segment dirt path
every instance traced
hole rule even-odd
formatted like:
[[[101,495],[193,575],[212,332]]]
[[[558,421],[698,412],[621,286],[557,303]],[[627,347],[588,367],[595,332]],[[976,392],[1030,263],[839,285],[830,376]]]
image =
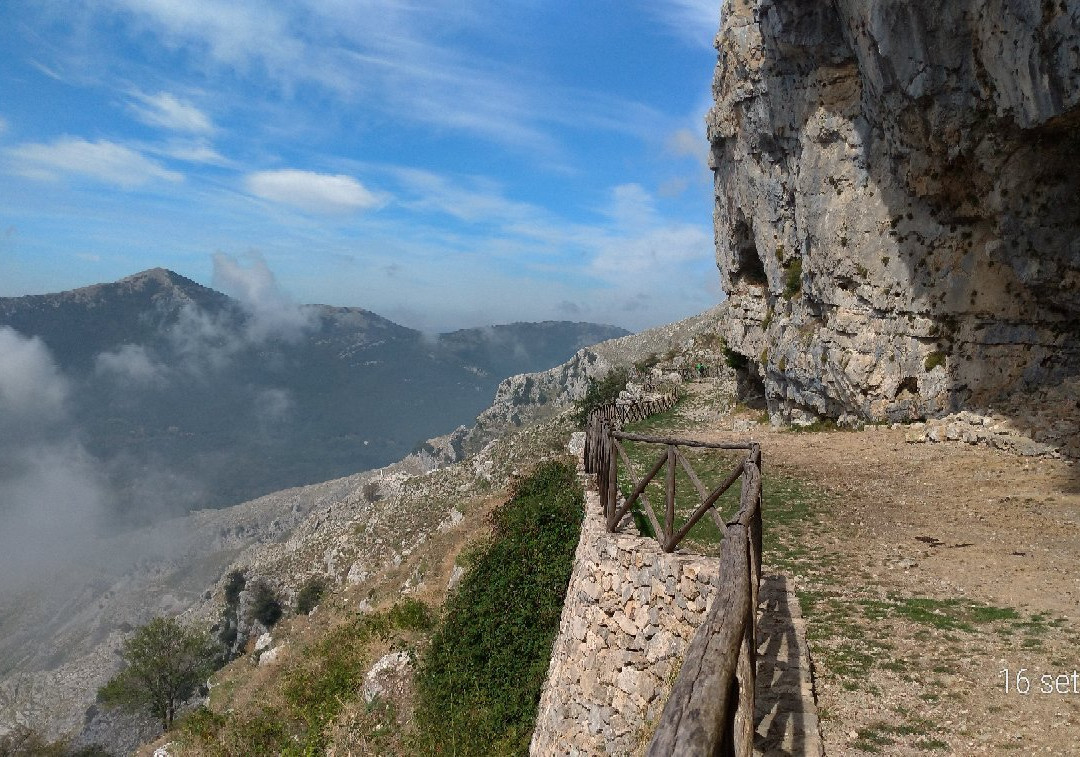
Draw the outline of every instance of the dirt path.
[[[802,520],[781,523],[777,557],[794,577],[815,665],[826,753],[1080,754],[1080,503],[1080,466],[1057,460],[1024,458],[962,443],[908,444],[903,429],[792,433],[758,425],[748,432],[762,443],[766,475],[765,520],[769,529],[770,481],[800,481],[808,485],[813,503]],[[686,433],[716,441],[748,436],[731,432],[733,417],[719,414],[687,424]]]

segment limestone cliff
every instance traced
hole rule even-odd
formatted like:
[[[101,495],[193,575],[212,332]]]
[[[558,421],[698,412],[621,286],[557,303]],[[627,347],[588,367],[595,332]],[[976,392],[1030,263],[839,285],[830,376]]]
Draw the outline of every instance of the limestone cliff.
[[[715,179],[716,255],[730,310],[725,336],[762,380],[774,418],[802,423],[814,417],[903,420],[936,415],[1077,377],[1080,365],[1080,1],[1071,0],[726,0],[717,41],[719,56],[708,128]]]

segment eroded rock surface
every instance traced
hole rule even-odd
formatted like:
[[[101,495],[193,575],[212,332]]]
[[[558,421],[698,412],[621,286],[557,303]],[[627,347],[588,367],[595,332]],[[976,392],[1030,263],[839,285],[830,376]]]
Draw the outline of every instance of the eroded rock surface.
[[[730,302],[725,337],[762,382],[774,419],[799,423],[823,416],[842,419],[913,420],[989,404],[1036,386],[1054,386],[1080,373],[1080,65],[1080,2],[1027,0],[728,0],[717,42],[719,56],[708,128],[715,174],[717,261]]]

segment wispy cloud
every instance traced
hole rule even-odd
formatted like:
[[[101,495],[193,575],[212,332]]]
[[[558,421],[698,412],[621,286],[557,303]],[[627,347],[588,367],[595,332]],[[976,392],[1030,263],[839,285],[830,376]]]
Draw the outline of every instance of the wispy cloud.
[[[97,355],[95,361],[95,370],[100,374],[105,374],[138,385],[153,385],[162,383],[166,377],[166,368],[151,357],[143,345],[126,344],[113,351],[107,351]]]
[[[92,142],[76,137],[62,137],[50,143],[26,143],[12,148],[7,152],[14,159],[18,173],[30,178],[52,180],[65,175],[81,176],[127,189],[138,187],[156,180],[179,182],[183,180],[182,174],[168,169],[161,164],[126,146],[106,140]]]
[[[524,148],[559,162],[563,151],[552,127],[596,128],[627,132],[647,131],[657,115],[641,104],[603,93],[557,85],[533,69],[483,56],[481,45],[466,48],[451,39],[448,29],[481,36],[493,33],[492,8],[477,2],[419,4],[387,0],[365,0],[353,3],[300,0],[283,7],[247,0],[205,0],[180,4],[166,0],[111,0],[112,7],[121,9],[135,30],[157,34],[168,47],[192,49],[211,65],[225,67],[246,78],[265,77],[272,88],[287,94],[311,83],[347,100],[363,100],[367,105],[401,121],[470,133],[498,143]]]
[[[666,146],[671,153],[677,156],[693,157],[701,166],[708,166],[709,149],[703,128],[696,132],[688,128],[677,130],[669,135]]]
[[[217,61],[238,66],[248,65],[252,60],[284,65],[302,57],[302,45],[288,30],[288,21],[275,6],[243,0],[201,0],[197,2],[175,2],[171,0],[112,0],[112,6],[131,13],[137,24],[162,34],[171,47],[195,43],[206,54]]]
[[[194,139],[196,140],[172,140],[162,145],[151,148],[154,152],[171,158],[189,163],[196,163],[221,166],[232,166],[233,162],[219,153],[210,143],[204,140]]]
[[[380,196],[369,190],[353,177],[341,174],[331,175],[296,169],[280,169],[253,173],[246,177],[245,184],[248,191],[259,197],[276,203],[288,205],[310,213],[327,214],[353,213],[378,207],[384,202]]]
[[[412,211],[442,213],[467,222],[482,222],[490,224],[518,223],[530,219],[534,220],[544,212],[540,207],[527,203],[514,201],[505,197],[501,186],[493,180],[482,177],[461,177],[455,178],[420,169],[404,168],[393,168],[391,172],[411,198],[403,202]]]
[[[39,338],[26,338],[10,327],[0,325],[0,353],[4,358],[0,363],[0,426],[1,436],[12,434],[15,426],[21,426],[32,420],[34,424],[20,430],[25,432],[42,423],[48,424],[60,418],[65,413],[65,404],[69,391],[69,384],[56,367],[44,343]]]
[[[140,120],[149,125],[167,129],[188,132],[209,132],[214,129],[211,119],[192,103],[179,99],[169,92],[161,92],[154,95],[139,93],[134,94],[135,101],[130,104],[131,109]]]
[[[0,416],[0,501],[5,505],[0,510],[0,592],[40,574],[44,565],[58,563],[71,556],[72,549],[94,529],[104,498],[103,481],[95,461],[74,438],[68,425],[66,401],[71,389],[70,383],[60,372],[43,342],[36,338],[27,338],[7,326],[0,328]]]
[[[711,48],[715,36],[720,26],[721,12],[723,0],[661,0],[651,4],[652,10],[672,31],[688,42],[699,47]]]

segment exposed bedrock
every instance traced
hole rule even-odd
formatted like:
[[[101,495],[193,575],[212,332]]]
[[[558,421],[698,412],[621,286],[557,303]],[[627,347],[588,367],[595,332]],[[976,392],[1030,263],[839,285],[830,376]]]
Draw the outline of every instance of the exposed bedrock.
[[[730,301],[726,338],[762,379],[773,416],[798,423],[818,417],[902,420],[937,415],[974,404],[987,404],[1080,373],[1080,0],[727,0],[717,43],[719,56],[708,128],[714,172],[717,264]]]

